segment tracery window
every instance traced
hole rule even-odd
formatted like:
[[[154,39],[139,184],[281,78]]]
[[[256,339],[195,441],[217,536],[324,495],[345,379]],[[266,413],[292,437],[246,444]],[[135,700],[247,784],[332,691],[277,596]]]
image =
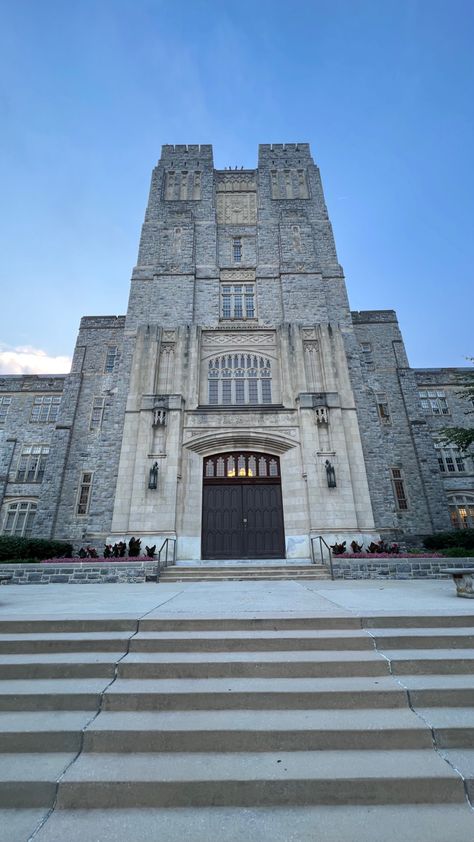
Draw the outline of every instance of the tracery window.
[[[268,454],[253,453],[245,451],[225,453],[208,457],[204,461],[204,479],[209,480],[218,480],[226,478],[233,479],[263,479],[276,481],[280,476],[280,466],[278,457]]]
[[[246,353],[227,354],[208,360],[208,404],[219,405],[271,404],[272,400],[271,381],[271,361],[263,356]]]

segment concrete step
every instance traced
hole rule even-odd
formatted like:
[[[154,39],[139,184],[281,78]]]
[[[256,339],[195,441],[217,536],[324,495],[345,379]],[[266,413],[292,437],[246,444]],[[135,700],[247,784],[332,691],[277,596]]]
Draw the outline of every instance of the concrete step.
[[[0,634],[0,653],[63,652],[95,652],[100,651],[125,652],[132,632],[76,632],[72,633],[60,632],[40,632],[28,634]]]
[[[474,629],[470,627],[458,627],[455,631],[449,628],[417,629],[379,629],[370,632],[378,649],[382,651],[415,647],[419,648],[470,649],[474,648]]]
[[[106,677],[110,679],[114,676],[117,656],[109,652],[69,652],[65,653],[40,653],[0,655],[0,674],[3,679],[20,679],[24,678],[35,679],[60,679]]]
[[[174,576],[160,576],[159,583],[164,584],[181,583],[223,581],[245,581],[249,580],[256,581],[269,581],[308,580],[312,581],[329,579],[329,575],[314,573],[302,573],[297,575],[269,574],[224,574],[218,577],[214,576],[199,575],[184,577],[178,575]]]
[[[87,634],[101,632],[128,632],[133,633],[137,630],[138,620],[128,619],[103,617],[104,618],[70,619],[24,619],[20,620],[8,619],[0,619],[0,634],[16,634],[61,633],[83,633]]]
[[[366,650],[361,652],[327,651],[240,652],[180,653],[133,652],[124,658],[117,667],[119,677],[128,679],[179,678],[254,677],[284,678],[295,677],[368,676],[389,674],[388,662],[375,652]]]
[[[20,679],[0,680],[0,711],[57,710],[98,710],[102,693],[110,683],[110,678],[78,678],[74,679],[37,679],[33,682],[29,679]]]
[[[468,634],[474,634],[474,615],[439,614],[414,616],[408,613],[395,616],[389,615],[383,616],[377,615],[357,616],[351,615],[342,609],[340,615],[329,612],[316,617],[306,616],[231,617],[218,615],[161,618],[153,617],[145,617],[139,621],[139,631],[225,631],[296,630],[305,631],[329,629],[336,630],[355,629],[369,629],[373,635],[377,631],[380,638],[385,630],[419,629],[422,634],[429,635],[431,629],[436,628],[450,633],[454,627],[457,633],[459,628],[466,629]]]
[[[425,707],[468,707],[474,705],[474,675],[403,675],[398,678],[398,682],[408,690],[411,705],[417,709]]]
[[[397,751],[339,751],[203,753],[82,754],[60,780],[57,805],[61,809],[196,806],[263,806],[273,804],[371,804],[464,803],[465,796],[462,778],[433,751],[429,749]]]
[[[55,798],[58,780],[75,757],[75,753],[22,753],[16,754],[2,753],[0,757],[0,808],[33,808],[43,806],[51,806]]]
[[[402,649],[400,650],[384,650],[383,655],[389,659],[391,672],[395,675],[422,674],[435,674],[439,675],[452,674],[474,674],[474,649],[460,649],[456,650],[446,649]]]
[[[62,711],[56,710],[53,715],[50,711],[24,711],[0,712],[0,752],[43,752],[47,753],[62,752],[77,752],[81,749],[82,739],[82,731],[91,721],[95,715],[95,711]]]
[[[358,630],[341,631],[337,630],[311,631],[290,630],[280,631],[196,631],[191,635],[187,632],[179,631],[171,632],[140,632],[130,642],[130,652],[184,651],[182,652],[238,651],[249,652],[254,651],[347,650],[365,650],[374,651],[374,642],[365,632]]]
[[[464,804],[366,806],[278,806],[250,808],[213,807],[148,809],[62,810],[55,811],[35,838],[35,842],[82,842],[86,839],[104,842],[171,842],[239,842],[250,840],[254,842],[331,842],[435,842],[469,842],[474,838],[474,816],[468,805]],[[15,811],[9,824],[33,822],[34,811]],[[4,842],[18,842],[27,838],[18,834],[4,838]]]
[[[84,752],[196,752],[275,751],[398,749],[431,749],[432,739],[430,728],[409,709],[371,710],[231,710],[120,712],[103,711],[88,727],[84,735]]]
[[[474,749],[474,708],[442,708],[430,707],[428,708],[417,708],[416,712],[427,724],[433,731],[436,745],[440,748],[467,748]]]
[[[232,708],[258,710],[323,708],[402,707],[407,706],[407,696],[405,691],[395,679],[389,676],[368,677],[320,678],[221,678],[195,679],[117,679],[108,689],[104,696],[103,710],[219,710]]]

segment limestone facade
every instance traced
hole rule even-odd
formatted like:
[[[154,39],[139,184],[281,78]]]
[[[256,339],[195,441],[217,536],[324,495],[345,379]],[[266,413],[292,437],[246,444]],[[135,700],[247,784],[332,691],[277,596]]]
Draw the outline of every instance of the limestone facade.
[[[465,405],[458,394],[457,369],[411,370],[394,311],[351,312],[318,172],[307,144],[260,145],[257,170],[214,170],[211,146],[164,146],[152,182],[126,316],[82,318],[71,373],[63,377],[3,377],[0,381],[0,528],[7,532],[30,528],[35,535],[97,545],[140,536],[143,546],[176,537],[179,558],[200,558],[202,533],[203,459],[221,453],[272,454],[279,458],[286,556],[307,558],[312,538],[366,542],[381,536],[392,538],[466,525],[474,514],[474,465],[435,446],[438,427],[466,423]],[[26,453],[28,446],[44,447],[44,453]],[[149,488],[152,469],[157,473],[156,488]],[[328,465],[336,483],[330,488]]]

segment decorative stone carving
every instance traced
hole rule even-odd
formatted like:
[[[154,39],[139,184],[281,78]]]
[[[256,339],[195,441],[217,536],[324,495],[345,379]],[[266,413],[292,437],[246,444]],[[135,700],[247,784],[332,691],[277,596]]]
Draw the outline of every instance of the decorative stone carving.
[[[255,225],[257,220],[257,216],[256,193],[247,192],[249,193],[217,193],[217,224]]]
[[[163,409],[154,407],[153,412],[153,427],[161,426],[165,426],[166,422],[167,415],[167,411]]]
[[[274,345],[275,339],[273,333],[233,333],[226,332],[213,334],[207,333],[203,335],[203,344],[207,346],[219,346],[226,345],[230,343],[234,346],[251,345]]]
[[[250,173],[238,171],[227,171],[224,173],[219,173],[216,177],[216,192],[247,192],[256,190],[256,181],[254,173]]]
[[[254,269],[226,269],[220,271],[220,280],[224,282],[231,282],[236,283],[246,281],[254,281],[255,279],[256,273]]]
[[[176,338],[176,332],[173,330],[164,330],[162,336],[163,342],[174,342]]]
[[[317,424],[329,424],[329,411],[327,407],[321,406],[315,408],[314,411],[315,416],[315,420]]]

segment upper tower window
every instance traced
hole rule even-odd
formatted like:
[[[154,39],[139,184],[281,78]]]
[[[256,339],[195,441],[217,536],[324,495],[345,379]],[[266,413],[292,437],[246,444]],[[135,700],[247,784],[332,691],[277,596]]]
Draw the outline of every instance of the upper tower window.
[[[104,368],[104,373],[110,373],[114,371],[116,364],[118,356],[118,347],[112,345],[107,347],[105,363]]]
[[[240,263],[242,260],[242,241],[241,237],[234,237],[232,241],[232,257],[234,263]]]
[[[251,319],[255,318],[255,283],[235,284],[230,284],[226,283],[221,285],[221,319]]]

